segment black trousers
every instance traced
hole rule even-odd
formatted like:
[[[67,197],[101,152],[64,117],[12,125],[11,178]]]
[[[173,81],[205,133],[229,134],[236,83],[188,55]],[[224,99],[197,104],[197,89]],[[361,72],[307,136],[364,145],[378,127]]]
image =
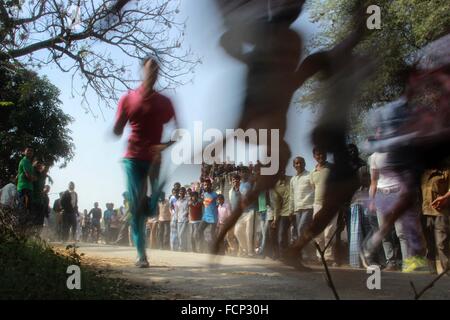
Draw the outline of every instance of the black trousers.
[[[200,245],[202,248],[202,252],[206,253],[210,252],[212,243],[215,241],[216,235],[216,228],[217,224],[215,223],[208,223],[204,221],[201,221],[199,226],[198,229],[198,239],[200,239]],[[208,242],[205,238],[205,237],[204,233],[206,228],[210,227],[211,242]]]
[[[63,217],[62,236],[62,240],[66,242],[69,238],[69,234],[71,230],[72,237],[72,240],[76,241],[76,237],[77,223],[76,214],[73,212],[63,212]]]
[[[101,235],[101,229],[100,220],[93,220],[92,222],[91,233],[93,237],[93,239],[92,240],[97,243]],[[95,233],[93,235],[92,233],[95,229]]]
[[[31,217],[32,221],[30,222],[35,226],[43,227],[41,226],[43,226],[46,213],[45,209],[46,209],[44,205],[42,204],[33,203],[31,206]]]
[[[278,240],[278,225],[272,227],[272,224],[273,220],[269,220],[267,223],[269,224],[268,231],[268,238],[265,250],[266,251],[268,256],[275,260],[279,258],[280,254],[279,255]]]
[[[444,215],[436,216],[430,216],[422,215],[422,224],[427,247],[427,259],[435,261],[437,255],[441,264],[442,269],[445,269],[447,267],[449,260],[449,243],[450,235],[449,221],[450,221],[449,217]]]
[[[44,205],[39,203],[31,203],[29,219],[29,221],[27,221],[27,225],[31,233],[37,236],[39,236],[42,230],[46,213]]]

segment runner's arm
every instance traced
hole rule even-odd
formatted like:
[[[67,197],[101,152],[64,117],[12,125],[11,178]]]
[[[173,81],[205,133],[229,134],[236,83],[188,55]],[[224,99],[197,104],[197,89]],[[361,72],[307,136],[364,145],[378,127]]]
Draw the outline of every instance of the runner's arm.
[[[117,110],[115,124],[114,123],[113,133],[117,136],[121,136],[123,133],[125,127],[128,120],[128,118],[125,111],[125,104],[127,96],[125,96],[120,99]]]
[[[346,38],[331,49],[326,51],[321,51],[310,55],[304,59],[297,71],[297,77],[298,85],[300,86],[307,80],[318,72],[323,71],[330,73],[332,71],[331,66],[345,63],[351,56],[352,49],[360,42],[364,34],[365,28],[364,19],[359,19],[358,24],[355,31],[353,32]]]

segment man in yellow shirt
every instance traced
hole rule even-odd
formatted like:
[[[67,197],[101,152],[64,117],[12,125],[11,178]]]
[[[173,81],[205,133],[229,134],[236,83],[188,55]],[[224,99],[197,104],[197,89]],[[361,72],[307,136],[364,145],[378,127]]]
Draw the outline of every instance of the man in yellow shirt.
[[[276,182],[275,186],[270,193],[270,200],[273,207],[274,215],[274,219],[272,223],[278,230],[278,247],[280,258],[289,264],[293,265],[298,271],[311,271],[311,269],[303,265],[299,255],[296,260],[292,260],[292,257],[287,257],[289,240],[289,229],[294,222],[294,215],[290,208],[290,178],[285,175],[285,169],[280,169],[278,181]]]
[[[327,157],[326,153],[318,148],[313,148],[313,156],[317,163],[316,167],[311,173],[310,177],[314,192],[313,217],[321,209],[323,205],[326,182],[331,170],[331,164],[327,161]],[[324,232],[317,236],[317,241],[322,249],[330,242],[337,227],[337,216],[336,214],[325,229]],[[333,249],[333,244],[330,244],[325,252],[325,260],[332,265],[335,264],[335,261]],[[317,255],[320,258],[319,252]]]
[[[432,275],[437,273],[435,261],[437,253],[441,267],[443,270],[448,266],[449,256],[449,245],[450,233],[449,220],[450,208],[448,199],[450,198],[450,170],[446,168],[442,169],[432,169],[426,170],[422,176],[421,186],[422,192],[422,224],[426,241],[427,251],[427,258]]]

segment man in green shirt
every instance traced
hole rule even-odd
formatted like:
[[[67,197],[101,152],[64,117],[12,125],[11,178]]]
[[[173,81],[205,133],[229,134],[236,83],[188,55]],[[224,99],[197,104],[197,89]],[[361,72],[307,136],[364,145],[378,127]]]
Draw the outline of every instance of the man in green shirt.
[[[30,210],[31,201],[31,197],[33,189],[33,182],[35,179],[34,174],[34,170],[31,162],[33,155],[33,150],[31,147],[27,147],[24,152],[24,156],[21,160],[19,164],[18,171],[18,183],[17,188],[21,202],[23,208],[28,211]]]
[[[259,194],[258,201],[258,211],[260,223],[261,233],[261,237],[259,243],[258,254],[261,258],[266,256],[265,248],[266,250],[266,243],[268,236],[269,230],[269,226],[267,216],[267,205],[270,203],[269,198],[270,196],[268,191],[264,191]]]

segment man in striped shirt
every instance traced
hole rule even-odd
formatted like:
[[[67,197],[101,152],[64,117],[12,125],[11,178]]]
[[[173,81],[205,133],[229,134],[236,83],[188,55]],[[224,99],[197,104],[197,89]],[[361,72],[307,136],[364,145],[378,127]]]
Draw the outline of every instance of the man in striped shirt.
[[[188,239],[190,238],[189,231],[189,224],[188,226],[189,219],[188,214],[189,216],[189,200],[186,196],[186,188],[180,187],[179,197],[175,203],[174,206],[177,218],[177,226],[179,246],[179,251],[184,251],[185,253],[188,249]]]

